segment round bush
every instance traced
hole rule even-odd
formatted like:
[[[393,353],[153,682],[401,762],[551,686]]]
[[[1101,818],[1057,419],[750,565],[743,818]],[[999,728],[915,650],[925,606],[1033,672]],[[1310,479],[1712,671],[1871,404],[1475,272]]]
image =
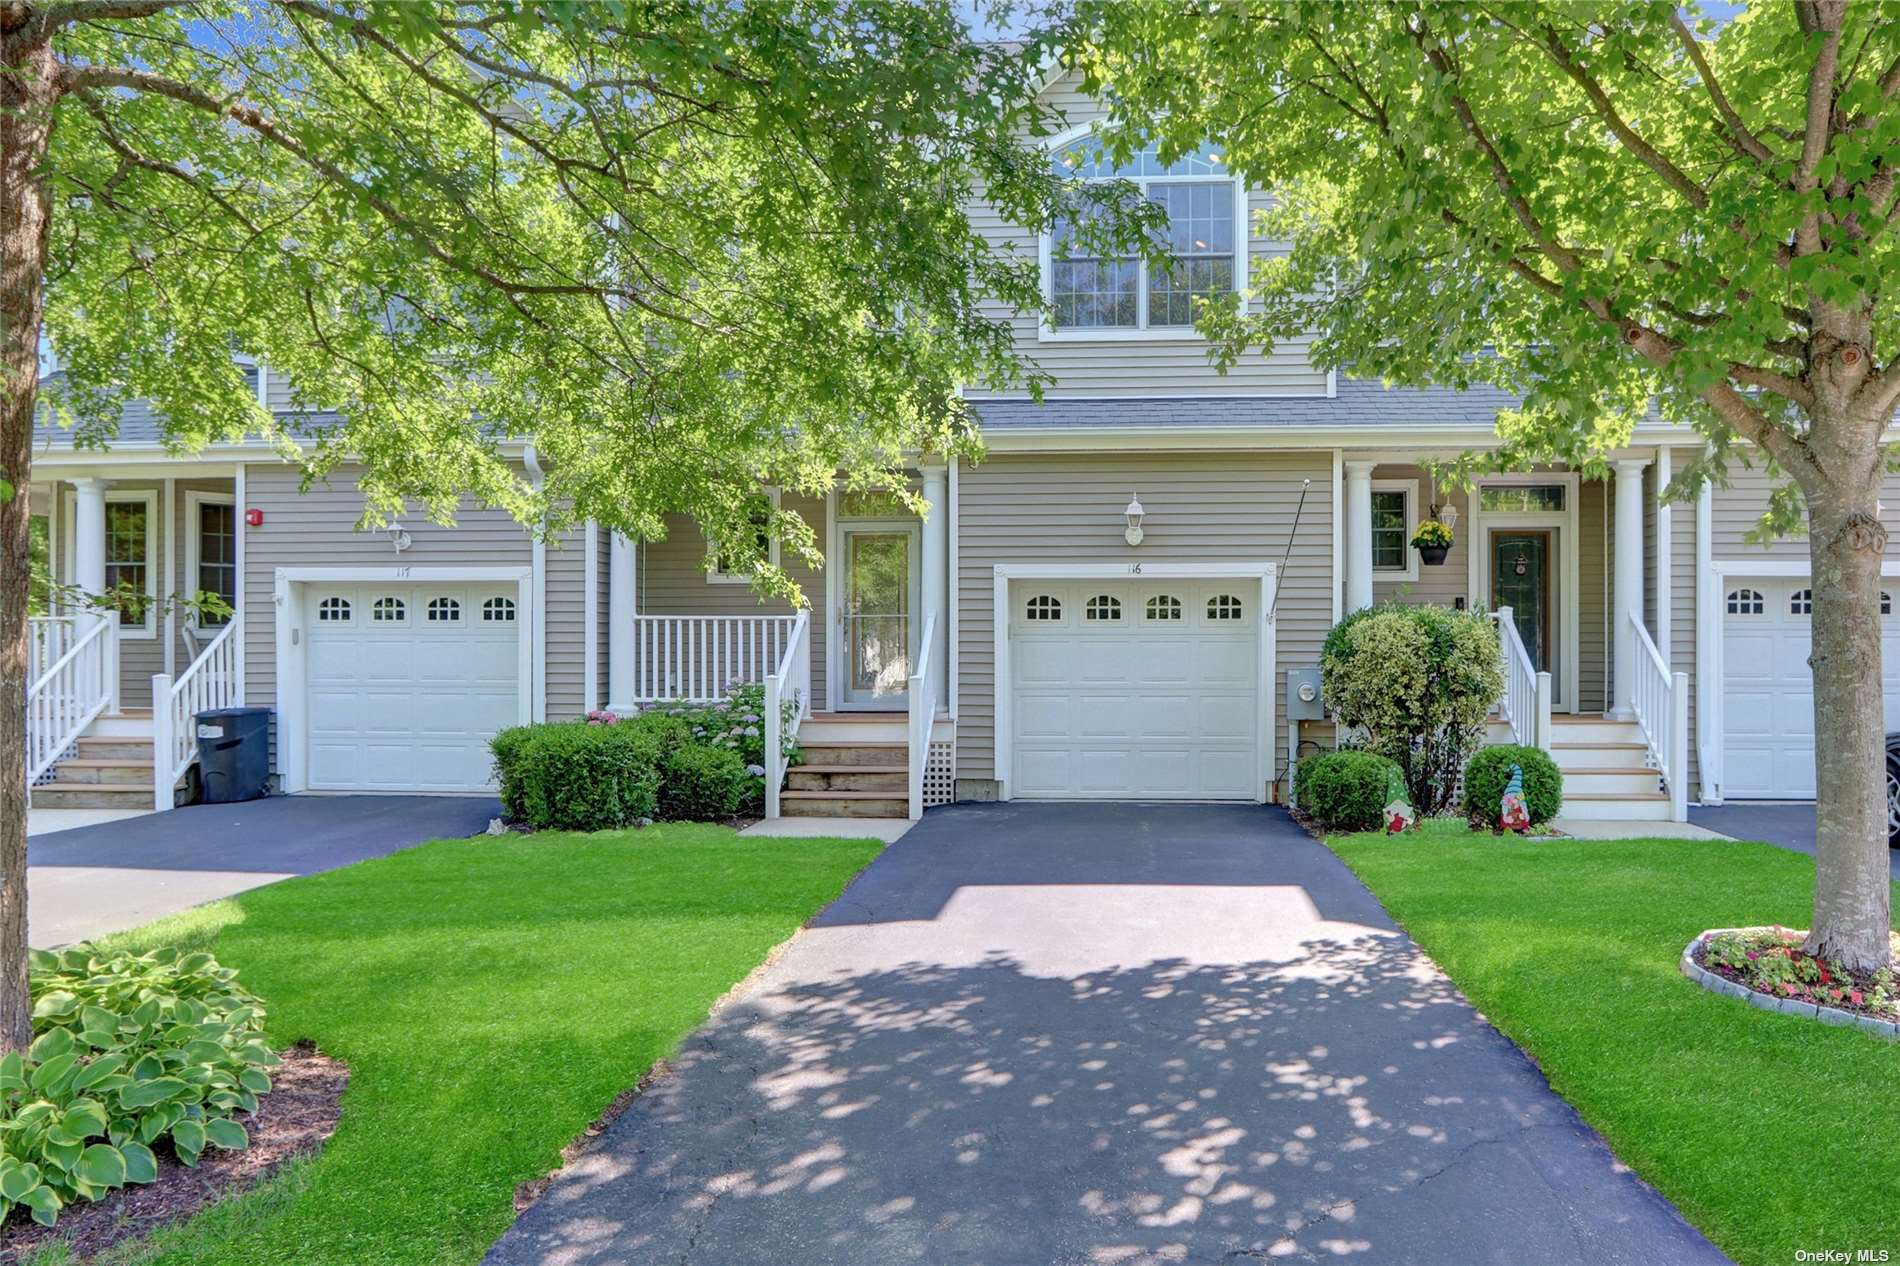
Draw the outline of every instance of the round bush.
[[[740,755],[729,749],[686,744],[661,754],[658,817],[672,821],[719,821],[732,817],[746,801],[758,780],[751,778]]]
[[[639,727],[566,722],[518,727],[500,732],[491,743],[502,804],[509,817],[538,829],[594,831],[626,827],[656,816],[658,807],[660,739]]]
[[[1400,772],[1396,763],[1387,758],[1365,751],[1335,751],[1312,757],[1298,765],[1296,791],[1299,807],[1329,830],[1372,830],[1383,826],[1383,809],[1388,800],[1391,775]]]
[[[1514,764],[1522,770],[1526,805],[1533,827],[1547,822],[1560,812],[1562,803],[1562,776],[1549,754],[1538,748],[1514,745],[1500,745],[1483,748],[1464,767],[1463,800],[1467,819],[1475,829],[1495,827],[1499,819],[1501,799]]]

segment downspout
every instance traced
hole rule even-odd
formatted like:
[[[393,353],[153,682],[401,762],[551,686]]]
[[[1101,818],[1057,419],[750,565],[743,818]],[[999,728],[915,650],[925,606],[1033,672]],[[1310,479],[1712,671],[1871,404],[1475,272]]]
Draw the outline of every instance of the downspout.
[[[547,676],[545,629],[546,587],[546,541],[538,530],[532,537],[531,552],[531,586],[533,613],[530,633],[532,668],[531,720],[538,722],[547,720],[546,688]],[[539,462],[536,446],[531,441],[524,446],[523,461],[533,487],[539,493],[544,485],[544,472]]]

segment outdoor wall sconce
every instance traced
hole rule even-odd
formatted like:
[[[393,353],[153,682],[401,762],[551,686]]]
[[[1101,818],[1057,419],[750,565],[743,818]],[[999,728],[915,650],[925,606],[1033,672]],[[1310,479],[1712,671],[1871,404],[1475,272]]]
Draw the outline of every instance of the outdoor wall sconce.
[[[1459,514],[1454,504],[1449,502],[1433,507],[1433,517],[1444,524],[1447,528],[1455,530]]]
[[[389,537],[396,553],[399,555],[409,549],[413,543],[411,535],[400,522],[395,522],[388,525],[384,530]]]
[[[1141,524],[1145,514],[1144,508],[1136,495],[1131,494],[1131,499],[1124,511],[1127,523],[1124,537],[1129,546],[1138,546],[1142,541],[1144,536]]]

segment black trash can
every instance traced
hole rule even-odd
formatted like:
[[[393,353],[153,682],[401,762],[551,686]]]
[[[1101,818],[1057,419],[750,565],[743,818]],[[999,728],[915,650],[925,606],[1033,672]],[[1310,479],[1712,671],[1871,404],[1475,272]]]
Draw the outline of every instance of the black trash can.
[[[254,800],[266,795],[269,770],[269,708],[233,707],[203,711],[194,717],[204,803],[227,803]]]

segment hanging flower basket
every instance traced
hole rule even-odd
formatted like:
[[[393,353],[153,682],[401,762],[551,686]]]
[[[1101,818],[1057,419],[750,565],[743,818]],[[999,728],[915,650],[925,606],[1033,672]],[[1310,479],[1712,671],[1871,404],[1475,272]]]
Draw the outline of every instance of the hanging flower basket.
[[[1444,564],[1454,539],[1451,528],[1438,520],[1426,520],[1419,525],[1411,540],[1411,545],[1418,550],[1423,564],[1435,566]]]

